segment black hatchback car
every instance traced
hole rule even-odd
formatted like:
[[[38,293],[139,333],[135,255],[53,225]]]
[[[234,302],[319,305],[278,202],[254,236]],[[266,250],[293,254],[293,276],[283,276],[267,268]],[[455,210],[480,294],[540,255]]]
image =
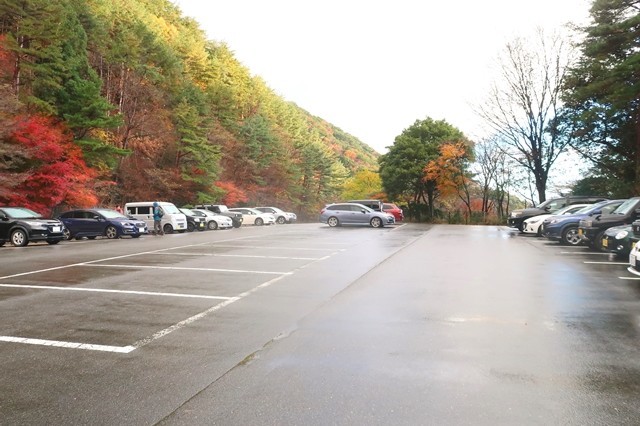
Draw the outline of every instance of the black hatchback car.
[[[29,209],[22,207],[0,207],[0,247],[9,241],[14,246],[18,247],[25,246],[31,241],[45,241],[49,244],[56,244],[64,239],[64,226],[59,220],[51,219],[45,219],[39,214]]]
[[[114,239],[124,236],[130,236],[135,239],[148,232],[147,226],[144,221],[133,219],[126,216],[114,210],[97,208],[98,209],[84,209],[74,210],[62,213],[59,218],[63,223],[65,227],[65,238],[69,240],[73,238],[80,239],[85,236],[90,239],[94,239],[98,236],[104,236],[110,239]]]

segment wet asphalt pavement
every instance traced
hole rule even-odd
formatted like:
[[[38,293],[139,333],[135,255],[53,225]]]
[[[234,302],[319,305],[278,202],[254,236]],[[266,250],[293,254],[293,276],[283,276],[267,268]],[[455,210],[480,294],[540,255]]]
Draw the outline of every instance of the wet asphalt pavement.
[[[299,224],[119,240],[72,241],[53,246],[38,244],[24,248],[0,248],[0,424],[327,425],[462,425],[528,424],[629,425],[640,423],[640,337],[640,281],[626,271],[625,262],[584,248],[567,248],[502,227],[402,225],[391,228],[332,228],[318,224]]]

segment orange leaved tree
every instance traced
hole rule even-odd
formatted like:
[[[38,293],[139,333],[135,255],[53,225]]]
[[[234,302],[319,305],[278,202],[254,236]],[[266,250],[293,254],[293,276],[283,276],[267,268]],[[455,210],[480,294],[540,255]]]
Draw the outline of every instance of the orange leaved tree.
[[[468,171],[469,159],[471,155],[466,144],[462,142],[446,142],[439,146],[439,155],[436,159],[429,161],[424,170],[426,179],[434,181],[439,192],[444,197],[458,197],[466,205],[468,217],[471,217],[472,206],[471,193],[470,189],[472,181],[470,173]]]

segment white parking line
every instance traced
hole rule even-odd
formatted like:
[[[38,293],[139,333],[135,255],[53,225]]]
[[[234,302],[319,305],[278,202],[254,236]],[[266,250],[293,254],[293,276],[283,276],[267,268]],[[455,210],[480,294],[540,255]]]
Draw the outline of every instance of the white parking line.
[[[76,349],[99,351],[121,353],[129,353],[136,349],[134,346],[123,346],[125,347],[88,344],[73,342],[68,342],[51,340],[26,338],[6,336],[0,336],[0,342],[4,342],[28,344],[46,346]]]
[[[594,264],[613,265],[629,265],[629,263],[627,262],[603,262],[589,261],[585,261],[582,263],[589,264]]]
[[[215,245],[215,247],[230,248],[235,248],[258,249],[264,249],[275,250],[273,249],[281,250],[304,251],[331,251],[336,249],[334,248],[313,248],[291,247],[284,247],[262,246],[253,246],[231,245],[222,245],[214,243],[211,243],[211,245]]]
[[[640,277],[617,277],[622,280],[627,280],[640,281]]]
[[[226,300],[232,299],[230,297],[187,294],[174,293],[152,292],[138,291],[90,288],[66,287],[53,286],[35,285],[7,284],[0,284],[0,287],[51,290],[70,291],[89,292],[106,293],[127,294],[144,295],[166,297],[189,298],[209,299]]]
[[[175,267],[154,266],[144,265],[128,265],[108,264],[84,263],[77,266],[98,267],[129,268],[134,269],[149,269],[172,270],[202,271],[221,272],[241,273],[260,274],[283,275],[289,275],[293,272],[260,271],[226,269],[208,268]]]
[[[609,256],[610,253],[594,252],[586,252],[586,253],[575,251],[571,252],[571,251],[569,252],[562,252],[559,254],[570,254],[589,255],[602,255]]]
[[[318,260],[318,258],[302,257],[296,257],[274,256],[245,255],[216,254],[208,253],[177,253],[174,252],[170,253],[155,253],[158,255],[166,255],[175,256],[173,255],[182,256],[200,256],[223,257],[246,258],[256,258],[271,259],[294,260]]]
[[[193,270],[238,272],[262,274],[277,274],[278,276],[251,289],[242,293],[236,297],[231,297],[216,305],[198,314],[177,323],[131,345],[125,346],[111,346],[40,339],[36,339],[8,336],[0,336],[0,342],[8,342],[76,349],[112,352],[117,353],[129,353],[150,343],[170,333],[196,321],[218,310],[273,284],[287,276],[312,264],[330,257],[344,250],[339,250],[310,262],[297,268],[292,272],[277,272],[249,271],[218,269],[145,266],[125,265],[100,265],[96,263],[146,254],[156,254],[164,251],[206,245],[204,244],[196,244],[120,256],[61,266],[57,267],[0,277],[2,279],[79,266],[138,268],[184,270]],[[106,290],[102,292],[135,293],[131,291]],[[40,286],[23,286],[28,287],[42,288]],[[4,287],[11,287],[11,284],[5,284]],[[134,292],[139,295],[145,292]],[[158,295],[162,293],[154,293],[151,295]],[[59,289],[70,290],[62,287]],[[95,291],[101,289],[91,289]]]

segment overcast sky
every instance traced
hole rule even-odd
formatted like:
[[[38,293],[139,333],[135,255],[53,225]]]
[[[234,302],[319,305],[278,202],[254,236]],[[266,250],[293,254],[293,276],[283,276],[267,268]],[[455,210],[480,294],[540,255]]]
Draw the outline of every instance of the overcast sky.
[[[382,154],[405,128],[424,118],[443,119],[460,129],[470,138],[476,140],[484,136],[481,120],[473,113],[473,106],[482,102],[493,79],[496,58],[507,42],[518,36],[530,36],[538,26],[547,29],[558,28],[569,21],[584,23],[588,15],[590,0],[457,0],[401,0],[389,1],[367,0],[174,0],[186,16],[196,18],[210,40],[224,41],[252,74],[261,76],[277,94],[353,135]]]

